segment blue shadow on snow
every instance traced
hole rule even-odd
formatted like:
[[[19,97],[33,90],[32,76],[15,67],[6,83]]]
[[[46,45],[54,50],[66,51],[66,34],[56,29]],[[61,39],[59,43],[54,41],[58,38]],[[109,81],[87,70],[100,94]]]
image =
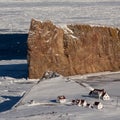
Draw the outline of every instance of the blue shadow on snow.
[[[27,40],[28,34],[24,33],[25,34],[20,34],[14,33],[16,34],[0,34],[0,60],[4,60],[17,59],[26,59],[27,57]]]
[[[28,35],[27,33],[21,34],[16,33],[14,34],[0,34],[0,61],[3,60],[20,59],[25,59],[26,61],[27,57],[27,39]],[[27,67],[27,63],[25,64],[20,64],[0,65],[0,77],[6,76],[16,78],[26,78],[27,76],[27,71],[28,73]]]
[[[28,66],[26,62],[26,64],[24,63],[22,64],[12,64],[4,65],[0,65],[0,77],[8,77],[17,78],[15,79],[27,78],[28,74]]]
[[[4,112],[11,109],[21,98],[20,96],[0,96],[6,99],[7,100],[2,103],[0,103],[0,112]]]

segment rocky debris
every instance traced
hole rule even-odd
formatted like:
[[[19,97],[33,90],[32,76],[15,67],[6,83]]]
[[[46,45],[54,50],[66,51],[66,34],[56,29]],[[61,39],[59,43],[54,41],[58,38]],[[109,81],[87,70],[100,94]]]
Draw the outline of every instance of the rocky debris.
[[[45,72],[46,71],[54,71],[64,76],[74,75],[79,74],[91,73],[109,71],[116,71],[120,70],[120,31],[118,28],[106,27],[97,26],[83,25],[78,24],[74,25],[67,25],[62,27],[58,27],[55,25],[50,21],[42,22],[32,19],[27,43],[28,45],[28,77],[32,79],[35,78],[41,78]]]
[[[54,78],[62,76],[56,72],[50,71],[48,71],[44,73],[42,77],[42,79],[47,79]]]

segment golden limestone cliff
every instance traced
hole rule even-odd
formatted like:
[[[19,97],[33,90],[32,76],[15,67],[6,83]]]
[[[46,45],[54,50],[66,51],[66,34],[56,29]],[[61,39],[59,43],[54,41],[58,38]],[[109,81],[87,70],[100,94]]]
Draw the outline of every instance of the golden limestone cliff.
[[[54,71],[65,76],[80,74],[109,71],[116,71],[120,70],[120,30],[117,28],[105,27],[97,26],[83,25],[79,24],[73,25],[67,25],[62,27],[58,27],[55,25],[50,21],[42,22],[32,19],[27,43],[28,45],[28,77],[32,79],[35,78],[41,78],[45,71]]]

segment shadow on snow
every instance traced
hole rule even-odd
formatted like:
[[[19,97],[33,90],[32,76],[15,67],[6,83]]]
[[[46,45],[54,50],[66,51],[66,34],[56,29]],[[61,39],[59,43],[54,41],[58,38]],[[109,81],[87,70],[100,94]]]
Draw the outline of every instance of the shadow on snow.
[[[0,96],[2,97],[7,100],[2,103],[0,103],[0,112],[3,112],[11,109],[21,98],[20,96]]]
[[[0,61],[3,60],[19,59],[27,59],[27,40],[28,34],[19,34],[15,33],[17,34],[0,34]],[[25,64],[20,64],[0,65],[0,77],[6,76],[16,78],[26,78],[27,76],[27,63]]]
[[[0,77],[10,77],[18,79],[23,78],[27,78],[28,73],[27,70],[28,72],[27,68],[27,64],[12,64],[8,65],[0,65]]]
[[[27,40],[28,34],[19,34],[15,33],[17,34],[0,34],[0,60],[4,60],[17,59],[26,59],[27,57]]]

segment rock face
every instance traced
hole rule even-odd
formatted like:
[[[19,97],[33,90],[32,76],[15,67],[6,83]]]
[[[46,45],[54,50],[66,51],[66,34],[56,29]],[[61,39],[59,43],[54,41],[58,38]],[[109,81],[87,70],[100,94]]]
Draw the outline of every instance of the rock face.
[[[29,71],[28,77],[32,79],[33,78],[41,78],[46,71],[54,71],[60,74],[65,76],[72,75],[90,73],[96,72],[111,71],[116,71],[120,70],[120,30],[116,28],[104,27],[93,26],[87,25],[69,25],[62,27],[58,27],[54,25],[51,21],[42,22],[32,19],[27,43],[28,45],[28,73]]]

